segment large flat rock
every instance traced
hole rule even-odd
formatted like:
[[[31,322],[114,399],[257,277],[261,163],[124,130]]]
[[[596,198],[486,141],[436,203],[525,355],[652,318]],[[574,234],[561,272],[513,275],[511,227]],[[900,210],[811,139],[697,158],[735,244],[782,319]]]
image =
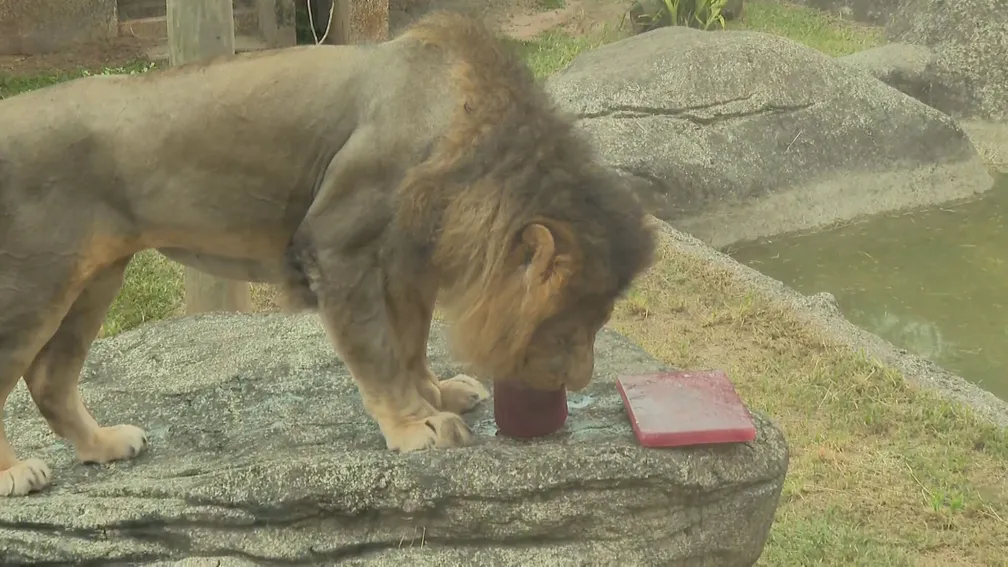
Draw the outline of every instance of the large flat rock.
[[[580,54],[568,67],[547,79],[547,88],[561,107],[577,115],[605,163],[628,176],[654,215],[716,247],[791,231],[815,229],[870,214],[933,204],[974,195],[992,188],[994,182],[970,138],[955,120],[854,67],[794,41],[770,34],[746,31],[707,32],[671,26],[628,38]]]
[[[75,563],[184,564],[319,563],[344,562],[349,565],[710,565],[752,565],[761,553],[776,508],[788,462],[786,440],[764,417],[757,415],[758,436],[754,443],[670,450],[643,449],[637,445],[613,381],[618,374],[656,371],[663,367],[620,335],[604,329],[597,342],[596,378],[587,390],[571,395],[568,427],[549,438],[527,443],[495,437],[491,402],[467,416],[479,440],[469,448],[398,455],[387,450],[376,426],[366,417],[346,369],[330,348],[319,321],[312,316],[214,314],[154,323],[94,345],[82,377],[82,394],[101,423],[132,423],[147,429],[152,445],[135,461],[102,467],[75,465],[70,449],[50,435],[22,385],[7,404],[6,429],[22,456],[35,455],[52,465],[56,484],[35,496],[0,501],[0,539],[4,565]],[[430,349],[433,370],[446,377],[458,371],[446,354],[442,326],[434,324]]]

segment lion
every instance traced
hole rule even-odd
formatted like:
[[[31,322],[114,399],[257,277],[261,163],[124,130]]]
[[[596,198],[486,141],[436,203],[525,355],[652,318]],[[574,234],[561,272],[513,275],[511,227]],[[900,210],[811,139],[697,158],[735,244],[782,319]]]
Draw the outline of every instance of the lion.
[[[461,416],[489,397],[484,382],[521,379],[533,387],[583,389],[592,377],[594,338],[631,282],[651,265],[656,243],[655,227],[632,192],[598,160],[571,117],[559,111],[525,64],[504,41],[479,22],[455,13],[430,13],[392,40],[365,46],[296,46],[129,76],[82,78],[0,100],[0,409],[20,377],[53,433],[69,442],[81,463],[103,463],[135,457],[148,445],[145,431],[135,425],[99,425],[81,400],[77,382],[88,351],[122,283],[125,267],[136,252],[154,248],[173,260],[216,276],[278,285],[293,307],[317,312],[337,355],[347,364],[368,415],[375,422],[389,450],[404,452],[469,445],[473,435]],[[37,457],[20,461],[0,428],[0,496],[22,496],[51,484],[51,470]],[[442,380],[430,370],[426,356],[429,328],[436,302],[449,320],[453,353],[470,372]]]

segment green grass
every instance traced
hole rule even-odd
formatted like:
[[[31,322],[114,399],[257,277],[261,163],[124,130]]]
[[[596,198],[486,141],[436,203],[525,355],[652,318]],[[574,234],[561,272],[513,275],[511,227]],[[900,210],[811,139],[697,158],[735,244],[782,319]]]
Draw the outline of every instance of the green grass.
[[[566,0],[536,0],[535,4],[538,9],[543,11],[554,10],[562,9],[566,7]]]
[[[770,415],[786,434],[792,452],[779,510],[760,564],[785,567],[811,565],[1007,565],[1008,553],[1008,436],[965,409],[910,385],[894,371],[815,335],[789,312],[752,293],[723,273],[664,240],[659,261],[619,304],[611,325],[663,361],[679,367],[726,368],[749,406]],[[856,25],[800,7],[757,1],[746,4],[746,20],[728,25],[733,29],[749,29],[785,35],[834,56],[879,44],[879,31]],[[153,252],[144,252],[131,263],[124,287],[106,320],[106,334],[113,334],[178,312],[182,296],[181,268]],[[542,78],[566,66],[578,53],[627,34],[611,26],[591,37],[577,37],[555,30],[517,45],[537,75]],[[66,80],[69,76],[0,77],[0,97]]]
[[[791,460],[774,526],[760,565],[1005,565],[1008,559],[1008,433],[980,419],[969,410],[910,384],[897,372],[822,337],[797,320],[794,313],[753,292],[730,275],[664,238],[657,265],[635,284],[629,296],[620,302],[610,324],[665,363],[684,368],[725,368],[749,407],[768,414],[785,433],[791,450]]]
[[[537,77],[546,77],[568,65],[580,53],[599,46],[617,37],[616,30],[611,30],[598,37],[578,37],[554,29],[541,34],[534,39],[524,41],[512,40],[518,51],[524,58]]]
[[[74,72],[58,72],[27,76],[18,76],[0,71],[0,99],[21,93],[93,74],[107,75],[112,74],[132,74],[146,72],[154,67],[153,63],[143,60],[137,60],[121,67],[94,70],[80,69]]]
[[[760,31],[787,37],[833,56],[845,55],[883,44],[884,39],[880,28],[849,21],[808,7],[764,0],[746,2],[744,18],[737,22],[728,22],[727,29]]]
[[[179,313],[183,295],[182,267],[153,250],[145,250],[135,256],[127,268],[123,286],[116,301],[111,307],[106,318],[103,330],[104,336],[111,336],[135,327],[145,322],[167,318]]]
[[[746,30],[764,32],[787,37],[832,56],[845,55],[883,44],[882,29],[845,20],[808,7],[784,3],[763,0],[747,2],[745,10],[745,16],[742,20],[727,23],[727,30]],[[549,30],[530,40],[513,41],[538,77],[545,77],[567,66],[579,53],[629,36],[629,23],[611,22],[604,26],[601,31],[587,36],[575,36],[560,30]]]

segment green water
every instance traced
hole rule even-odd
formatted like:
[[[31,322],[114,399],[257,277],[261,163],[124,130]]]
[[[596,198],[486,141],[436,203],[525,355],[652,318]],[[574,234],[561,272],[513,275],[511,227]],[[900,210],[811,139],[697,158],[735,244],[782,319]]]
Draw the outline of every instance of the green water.
[[[929,359],[1008,401],[1008,176],[1000,176],[992,189],[976,199],[909,213],[882,216],[820,232],[776,238],[732,246],[724,250],[736,260],[781,281],[807,295],[825,291],[834,294],[844,315],[852,322],[916,354]]]

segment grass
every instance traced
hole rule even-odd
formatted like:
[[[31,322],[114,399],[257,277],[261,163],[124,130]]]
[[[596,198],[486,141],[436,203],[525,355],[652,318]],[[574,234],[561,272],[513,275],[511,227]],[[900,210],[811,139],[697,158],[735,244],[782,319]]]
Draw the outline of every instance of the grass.
[[[833,56],[845,55],[883,44],[884,39],[880,28],[861,24],[809,8],[792,4],[767,0],[756,0],[745,3],[745,17],[740,22],[728,22],[727,29],[760,31],[787,37]]]
[[[566,0],[536,0],[535,5],[538,10],[546,11],[553,10],[557,10],[562,9],[566,7]]]
[[[135,256],[128,266],[124,279],[124,284],[115,303],[110,308],[103,327],[103,336],[111,336],[138,326],[147,321],[164,319],[180,313],[183,298],[182,267],[153,250],[145,250]]]
[[[974,416],[970,411],[912,386],[897,373],[842,346],[829,343],[795,320],[794,314],[745,288],[729,275],[681,250],[665,237],[660,247],[660,260],[618,305],[610,325],[666,363],[687,368],[724,368],[732,377],[741,395],[752,408],[770,415],[785,433],[791,448],[791,461],[775,523],[761,565],[996,565],[1008,562],[1008,434]]]
[[[57,72],[28,76],[20,76],[8,74],[0,70],[0,99],[24,92],[60,83],[72,79],[94,74],[108,75],[113,74],[132,74],[146,72],[154,67],[153,63],[143,60],[137,60],[121,67],[105,68],[95,71],[84,69],[80,69],[74,72]]]
[[[574,36],[559,30],[549,30],[539,35],[535,40],[513,41],[518,51],[524,58],[537,77],[545,77],[565,67],[580,53],[594,48],[619,38],[620,32],[612,27],[608,27],[604,32],[591,37],[581,36]]]
[[[610,325],[665,362],[679,367],[727,369],[748,405],[771,416],[786,434],[793,455],[774,526],[760,564],[778,566],[813,565],[1008,565],[1008,436],[966,410],[914,387],[893,371],[844,347],[830,344],[796,321],[792,313],[750,292],[731,277],[663,239],[659,261],[619,304]],[[833,55],[849,53],[880,43],[878,30],[847,23],[812,10],[764,1],[748,2],[745,20],[728,27],[782,34]],[[125,285],[105,324],[106,334],[115,334],[150,320],[178,314],[182,295],[181,269],[155,252],[144,252],[132,262]],[[592,37],[574,37],[556,29],[517,46],[541,78],[567,65],[578,53],[627,34],[612,26]],[[0,97],[63,80],[68,76],[0,77]],[[271,308],[270,289],[254,286],[253,299],[263,309]],[[113,72],[143,71],[143,65]]]
[[[791,4],[766,0],[747,1],[744,20],[727,23],[727,30],[746,30],[770,33],[787,37],[832,56],[841,56],[883,44],[884,40],[880,29],[836,17],[813,9]],[[621,27],[618,23],[606,25],[600,31],[587,36],[577,36],[558,29],[546,31],[532,40],[514,41],[537,76],[544,77],[565,67],[581,52],[629,36],[629,22],[624,22]],[[549,4],[552,0],[539,0]]]

